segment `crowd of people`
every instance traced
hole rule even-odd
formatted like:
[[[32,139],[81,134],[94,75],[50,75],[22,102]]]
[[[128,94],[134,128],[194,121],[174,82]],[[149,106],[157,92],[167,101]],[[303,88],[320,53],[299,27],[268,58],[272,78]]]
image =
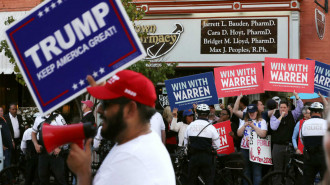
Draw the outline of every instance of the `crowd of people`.
[[[2,140],[4,159],[4,168],[14,165],[22,165],[18,162],[24,158],[25,172],[24,176],[25,178],[24,184],[26,185],[49,184],[51,173],[55,178],[56,184],[67,185],[67,180],[65,176],[66,169],[65,158],[68,153],[68,145],[61,146],[55,149],[52,153],[48,154],[42,144],[39,138],[40,130],[43,123],[47,123],[51,125],[66,125],[66,121],[60,113],[53,112],[44,116],[36,113],[34,123],[31,125],[24,125],[23,123],[22,116],[17,114],[17,104],[13,103],[9,105],[9,114],[3,115],[4,110],[0,107],[0,120]],[[89,122],[95,125],[95,119],[92,110],[94,105],[91,100],[81,101],[83,115],[81,121],[82,123]],[[10,184],[15,183],[15,179],[12,178],[12,174],[8,173],[9,178],[7,178],[5,183]]]
[[[313,184],[316,174],[319,173],[322,179],[326,169],[322,138],[326,133],[327,125],[325,121],[325,113],[328,103],[324,96],[319,93],[323,103],[317,102],[309,102],[303,103],[298,94],[294,91],[296,105],[292,102],[286,99],[282,99],[276,96],[268,100],[266,104],[267,112],[265,109],[264,103],[260,100],[250,100],[250,105],[247,96],[238,96],[235,102],[229,102],[227,107],[220,103],[221,110],[219,114],[215,113],[214,105],[208,105],[208,116],[201,119],[195,104],[191,109],[183,111],[181,121],[177,119],[178,112],[176,108],[173,109],[173,117],[172,121],[169,125],[170,130],[178,132],[178,146],[182,146],[180,139],[185,132],[186,134],[186,140],[195,139],[188,136],[190,123],[194,123],[198,120],[205,119],[211,124],[219,123],[230,120],[232,131],[228,134],[232,136],[235,144],[235,151],[242,153],[245,163],[244,173],[251,181],[254,185],[258,185],[265,174],[269,172],[270,166],[250,161],[249,148],[249,142],[252,131],[260,137],[264,139],[267,135],[271,135],[271,142],[273,170],[278,171],[283,171],[288,161],[287,147],[292,143],[293,149],[297,154],[301,154],[301,157],[305,163],[304,168],[304,176],[295,180],[301,180],[302,184]],[[194,179],[198,178],[195,174],[191,173],[194,169],[189,168],[189,178]],[[280,178],[273,178],[274,184],[280,184]],[[191,119],[186,118],[187,112],[191,112]],[[197,132],[201,131],[202,127],[194,128]],[[217,141],[213,139],[213,146],[216,146]],[[202,157],[199,155],[199,163]],[[191,159],[189,163],[194,163]],[[210,134],[208,138],[212,138]]]
[[[304,169],[303,184],[313,184],[316,173],[319,173],[326,183],[329,175],[326,168],[330,162],[330,141],[327,121],[325,119],[328,104],[325,98],[319,94],[323,101],[303,103],[298,94],[294,92],[295,104],[283,98],[277,97],[267,100],[265,109],[264,103],[260,100],[248,100],[246,96],[241,95],[237,97],[235,102],[228,102],[226,106],[219,103],[220,111],[216,111],[215,105],[194,104],[191,109],[180,111],[176,108],[172,109],[168,106],[163,110],[162,115],[156,112],[155,107],[156,96],[155,89],[151,81],[141,74],[128,70],[124,70],[119,72],[104,85],[98,86],[91,76],[86,77],[92,87],[87,88],[88,93],[102,102],[97,111],[101,116],[103,123],[94,139],[86,139],[84,149],[74,143],[57,147],[51,154],[47,154],[40,141],[39,134],[41,125],[46,122],[54,126],[67,124],[60,114],[54,112],[45,116],[40,115],[36,118],[32,128],[23,128],[21,116],[17,115],[17,105],[11,103],[8,114],[3,115],[4,111],[0,108],[0,121],[5,162],[5,167],[17,163],[20,150],[24,153],[28,160],[25,184],[49,184],[50,173],[54,176],[57,184],[67,184],[64,173],[66,164],[75,175],[74,184],[141,184],[148,185],[154,184],[175,185],[175,176],[169,153],[174,153],[177,147],[187,147],[189,160],[188,171],[188,180],[191,185],[197,184],[197,177],[201,174],[204,178],[206,184],[213,184],[215,176],[215,164],[217,150],[220,146],[219,134],[213,124],[231,120],[231,130],[229,134],[234,140],[235,151],[242,154],[245,164],[244,173],[255,185],[259,184],[262,178],[269,170],[269,166],[250,161],[249,140],[253,131],[261,138],[271,135],[273,170],[283,170],[287,162],[286,148],[291,142],[296,153],[302,155],[304,162]],[[92,180],[91,161],[91,150],[99,148],[103,140],[111,141],[111,149],[106,155],[96,174]],[[96,123],[92,112],[94,105],[92,101],[82,101],[83,116],[81,121]],[[274,184],[278,184],[278,178],[274,178]]]

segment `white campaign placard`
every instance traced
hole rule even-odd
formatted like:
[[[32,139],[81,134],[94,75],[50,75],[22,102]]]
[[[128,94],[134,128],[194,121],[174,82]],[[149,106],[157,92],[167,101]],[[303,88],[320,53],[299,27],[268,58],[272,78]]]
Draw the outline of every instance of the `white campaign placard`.
[[[271,146],[271,137],[272,136],[268,135],[264,138],[260,138],[254,130],[251,134],[250,139],[249,147],[250,161],[262,164],[268,165],[272,165]]]

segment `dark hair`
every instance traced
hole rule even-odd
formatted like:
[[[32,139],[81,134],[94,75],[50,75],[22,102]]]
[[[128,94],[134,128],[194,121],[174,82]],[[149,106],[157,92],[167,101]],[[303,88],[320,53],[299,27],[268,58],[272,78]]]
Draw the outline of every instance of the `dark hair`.
[[[186,120],[187,116],[184,116],[182,122],[186,124],[188,124]],[[193,122],[195,120],[195,116],[193,116]],[[193,113],[192,115],[194,115]]]
[[[222,111],[226,111],[229,116],[230,117],[231,117],[230,114],[231,116],[229,109],[226,108],[221,110]]]
[[[254,100],[250,103],[253,104],[258,105],[258,102],[260,101],[261,103],[261,100],[256,100]]]
[[[286,100],[282,100],[281,102],[280,100],[280,105],[283,104],[285,104],[288,108],[289,106],[289,105],[287,101]]]
[[[249,102],[249,101],[247,96],[243,96],[240,101],[240,102],[246,106],[248,106]]]
[[[310,114],[317,113],[322,114],[323,110],[324,109],[313,109],[309,108],[310,112]]]
[[[143,123],[149,123],[149,122],[151,118],[156,112],[157,111],[153,108],[135,101],[138,109],[139,113],[140,121]],[[115,99],[109,100],[102,100],[102,104],[103,108],[104,109],[111,104],[118,104],[122,107],[127,104],[131,101],[134,101],[134,100],[129,99],[125,97],[120,97]]]
[[[307,102],[303,105],[306,106],[310,107],[313,102]]]
[[[17,104],[15,103],[10,103],[9,106],[9,110],[12,105],[17,106]]]

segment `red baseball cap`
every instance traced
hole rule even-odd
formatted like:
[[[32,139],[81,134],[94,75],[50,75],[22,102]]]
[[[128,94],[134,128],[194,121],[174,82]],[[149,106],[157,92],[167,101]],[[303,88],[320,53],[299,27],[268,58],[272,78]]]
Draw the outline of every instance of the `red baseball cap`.
[[[93,108],[94,104],[92,101],[88,100],[84,101],[81,101],[81,103],[86,104],[87,107],[92,108]]]
[[[130,70],[122,70],[114,75],[107,81],[105,85],[101,86],[92,87],[88,87],[87,90],[93,97],[104,100],[115,99],[121,97],[125,97],[140,103],[151,107],[155,107],[156,95],[155,88],[152,82],[146,77],[140,73],[135,72]]]

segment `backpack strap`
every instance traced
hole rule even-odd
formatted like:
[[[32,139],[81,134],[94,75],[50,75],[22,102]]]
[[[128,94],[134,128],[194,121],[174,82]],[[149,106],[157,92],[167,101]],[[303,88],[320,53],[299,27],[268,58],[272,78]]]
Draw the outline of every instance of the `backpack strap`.
[[[199,133],[197,136],[198,137],[204,129],[210,125],[212,124],[210,123],[204,127]]]
[[[49,123],[50,125],[53,120],[54,119],[60,114],[52,113],[48,118],[44,117],[42,118],[46,119],[40,123],[37,128],[38,130],[39,131],[41,127],[44,123]]]

